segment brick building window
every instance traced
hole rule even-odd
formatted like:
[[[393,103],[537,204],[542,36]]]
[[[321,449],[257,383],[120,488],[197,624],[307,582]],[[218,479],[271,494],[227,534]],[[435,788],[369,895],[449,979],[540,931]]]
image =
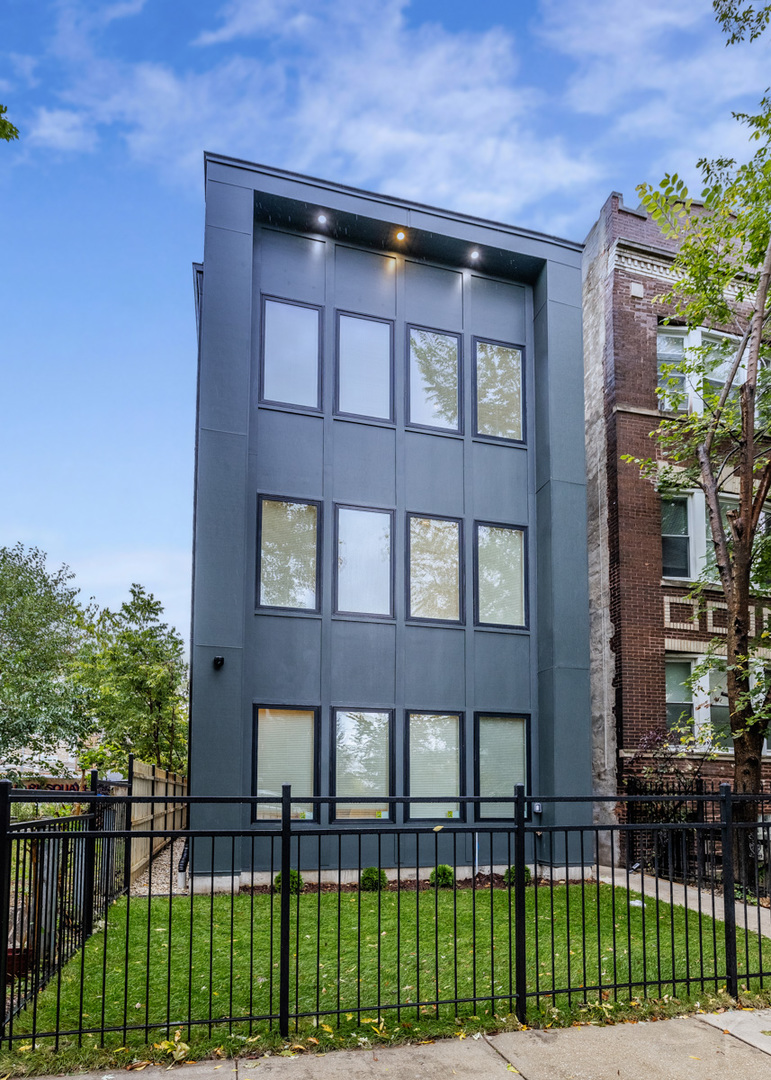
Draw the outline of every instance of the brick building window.
[[[662,572],[664,577],[689,578],[691,570],[689,516],[687,496],[661,500],[662,527]]]

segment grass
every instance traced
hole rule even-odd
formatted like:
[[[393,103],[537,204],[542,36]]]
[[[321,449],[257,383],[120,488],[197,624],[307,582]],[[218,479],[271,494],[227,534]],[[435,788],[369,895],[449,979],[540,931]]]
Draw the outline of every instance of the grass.
[[[186,1056],[253,1051],[292,1052],[268,1018],[278,1012],[279,896],[243,895],[124,899],[109,908],[107,919],[82,950],[13,1022],[14,1054],[0,1054],[0,1072],[66,1071],[69,1056],[92,1068],[104,1063],[120,1065],[148,1056],[168,1060],[179,1042],[187,1044]],[[362,893],[317,893],[292,896],[290,1009],[299,1015],[295,1038],[305,1040],[303,1048],[414,1038],[518,1025],[512,1016],[515,973],[512,904],[508,889]],[[528,1022],[546,1025],[584,1020],[606,1022],[658,1009],[665,1014],[723,999],[724,926],[694,912],[650,900],[631,908],[626,890],[586,884],[526,890]],[[738,957],[754,971],[771,971],[771,941],[750,934]],[[757,981],[744,980],[749,993],[757,991]],[[33,1047],[28,1037],[35,1026],[39,1034]],[[97,1029],[108,1028],[101,1049]],[[44,1034],[56,1031],[58,1017],[59,1041]]]

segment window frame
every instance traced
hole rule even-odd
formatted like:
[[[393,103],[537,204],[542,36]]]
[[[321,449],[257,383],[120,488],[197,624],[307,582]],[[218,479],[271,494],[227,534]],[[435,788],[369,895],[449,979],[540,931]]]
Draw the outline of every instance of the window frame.
[[[260,316],[261,314],[260,335],[258,405],[275,406],[285,409],[304,413],[319,414],[323,412],[323,370],[324,306],[291,299],[276,295],[262,293],[261,298]],[[309,309],[316,311],[318,320],[318,342],[316,366],[316,406],[311,406],[265,397],[266,308],[267,302],[272,302]]]
[[[406,322],[405,327],[406,342],[405,347],[405,429],[434,433],[439,432],[461,438],[465,433],[464,420],[464,378],[463,333],[423,325],[416,323]],[[457,379],[458,427],[422,424],[411,419],[411,330],[416,330],[456,338],[458,352]]]
[[[388,713],[388,794],[383,798],[393,798],[395,794],[396,738],[395,709],[391,707],[380,708],[373,706],[360,707],[356,706],[332,706],[330,709],[331,725],[330,774],[330,796],[337,797],[337,714],[341,712]],[[395,803],[389,803],[386,813],[379,818],[343,818],[337,816],[337,804],[330,803],[330,823],[344,824],[350,823],[353,828],[361,828],[363,823],[374,824],[381,821],[386,824],[395,822]]]
[[[522,720],[525,725],[525,796],[529,795],[532,789],[532,763],[531,744],[532,714],[528,712],[513,713],[493,710],[474,711],[474,794],[482,798],[481,786],[480,725],[480,720],[484,718]],[[515,816],[512,812],[512,818],[499,818],[482,815],[483,803],[474,803],[474,821],[479,822],[509,821]],[[531,812],[529,804],[526,804],[526,820],[530,820]],[[510,797],[514,799],[514,791]],[[515,807],[512,802],[512,811]]]
[[[466,625],[465,601],[466,582],[465,577],[464,518],[444,515],[408,511],[406,515],[405,544],[406,563],[405,568],[405,623],[413,623],[456,627]],[[459,615],[458,619],[445,619],[414,615],[411,611],[411,534],[410,523],[412,518],[418,518],[454,522],[458,527],[458,564]]]
[[[695,580],[694,572],[698,566],[706,567],[706,548],[699,553],[697,547],[695,531],[696,519],[696,509],[693,492],[667,498],[659,496],[661,552],[662,563],[661,572],[662,579],[666,581],[682,582]],[[663,504],[666,500],[667,502],[680,501],[686,502],[686,521],[688,530],[687,539],[687,547],[689,567],[687,576],[680,576],[668,575],[664,573],[663,556],[663,541],[665,536],[672,536],[677,534],[663,534]],[[702,529],[706,540],[706,529]]]
[[[334,503],[333,542],[332,586],[333,590],[333,615],[356,619],[394,621],[395,614],[395,510],[389,509],[345,503]],[[339,512],[342,509],[382,514],[390,516],[390,531],[389,599],[390,605],[390,614],[357,611],[349,611],[338,606],[339,595],[338,590],[339,575],[338,556],[339,530]]]
[[[529,601],[529,545],[528,526],[475,519],[473,523],[473,564],[474,586],[474,626],[496,629],[528,631],[529,627],[530,606]],[[523,536],[523,612],[524,622],[520,624],[491,623],[481,621],[480,612],[479,583],[479,541],[478,534],[479,526],[521,532]]]
[[[395,341],[396,331],[395,320],[368,315],[344,309],[335,309],[335,359],[334,382],[334,404],[333,415],[350,419],[372,421],[379,424],[394,426],[396,418],[395,402],[396,398],[395,375]],[[344,411],[340,406],[341,375],[340,354],[341,332],[341,317],[354,318],[389,325],[389,417],[381,417]]]
[[[256,550],[255,589],[255,612],[280,612],[300,616],[318,615],[321,611],[323,574],[322,569],[323,505],[323,501],[311,499],[257,492],[257,527]],[[315,506],[317,511],[316,528],[316,557],[315,590],[316,605],[312,608],[287,607],[260,603],[263,508],[263,501],[272,501]]]
[[[421,822],[426,823],[438,821],[466,822],[465,784],[466,762],[465,710],[448,709],[408,708],[404,712],[404,744],[403,748],[404,758],[404,794],[407,801],[404,805],[404,822]],[[423,716],[450,716],[457,717],[458,725],[458,817],[451,818],[445,817],[414,817],[411,812],[412,807],[409,800],[413,797],[411,786],[410,750],[411,744],[411,719],[412,715]]]
[[[320,738],[321,732],[320,707],[316,705],[253,702],[252,709],[252,778],[251,793],[254,798],[258,797],[258,727],[260,710],[277,710],[313,713],[313,751],[312,778],[313,792],[309,799],[317,798],[320,791],[321,772],[320,767]],[[273,818],[257,818],[257,812],[259,804],[254,801],[251,805],[251,823],[262,825],[273,822],[280,825],[281,816]],[[319,824],[319,803],[312,802],[311,818],[292,818],[293,826],[304,821]]]
[[[527,421],[526,394],[527,388],[525,354],[525,346],[514,343],[509,343],[486,337],[474,335],[471,340],[472,412],[472,430],[474,438],[511,446],[525,446],[527,442]],[[479,343],[492,345],[516,350],[520,353],[521,373],[521,419],[522,437],[518,439],[512,439],[502,436],[497,436],[478,431],[478,410],[477,347]]]
[[[732,335],[702,327],[690,329],[682,325],[667,325],[659,321],[656,328],[657,360],[656,366],[657,386],[659,385],[658,348],[658,334],[664,334],[674,337],[681,337],[683,341],[683,350],[686,357],[690,349],[700,348],[711,341],[717,343],[727,340],[739,345],[739,339]],[[702,396],[691,383],[687,374],[684,378],[684,389],[686,398],[681,409],[677,410],[666,408],[666,397],[662,398],[657,396],[658,410],[662,413],[674,416],[692,413],[703,416],[704,404]],[[736,376],[746,373],[746,362],[743,358]],[[735,380],[733,390],[738,390],[738,384]]]

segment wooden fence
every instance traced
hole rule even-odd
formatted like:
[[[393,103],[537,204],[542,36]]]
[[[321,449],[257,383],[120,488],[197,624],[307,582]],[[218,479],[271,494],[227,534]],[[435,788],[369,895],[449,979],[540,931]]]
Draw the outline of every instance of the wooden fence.
[[[130,878],[132,884],[148,866],[153,856],[170,842],[167,832],[185,828],[185,804],[140,802],[131,804],[131,831],[156,831],[160,834],[155,837],[131,837]],[[184,796],[188,793],[186,777],[131,758],[129,772],[129,793],[135,796]]]

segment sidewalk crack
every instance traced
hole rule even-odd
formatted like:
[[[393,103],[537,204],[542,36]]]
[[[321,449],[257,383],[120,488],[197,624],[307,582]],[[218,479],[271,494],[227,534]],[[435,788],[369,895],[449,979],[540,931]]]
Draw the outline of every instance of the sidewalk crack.
[[[509,1065],[516,1069],[517,1074],[521,1076],[523,1080],[530,1080],[509,1058],[491,1042],[490,1038],[487,1034],[483,1034],[484,1040],[491,1049],[497,1054]]]

